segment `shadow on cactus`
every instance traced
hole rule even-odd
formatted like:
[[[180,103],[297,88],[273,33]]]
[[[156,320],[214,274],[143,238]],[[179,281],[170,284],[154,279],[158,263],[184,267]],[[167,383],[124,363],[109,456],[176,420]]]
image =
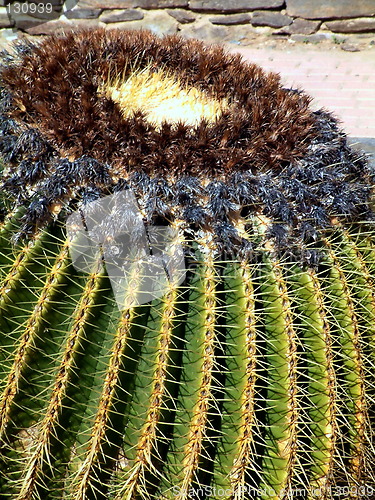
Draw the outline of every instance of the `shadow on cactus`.
[[[278,77],[219,49],[176,37],[157,38],[149,33],[96,30],[49,37],[38,43],[23,41],[1,57],[1,154],[3,158],[0,237],[1,305],[0,491],[2,499],[204,499],[371,498],[374,488],[375,251],[372,198],[374,173],[363,156],[351,150],[335,119],[327,111],[310,111],[309,98],[302,91],[283,88]],[[134,198],[134,213],[122,202],[110,216],[91,224],[91,229],[106,227],[84,267],[77,265],[66,223],[73,216],[84,238],[89,234],[88,215],[93,204],[126,193]],[[152,238],[157,227],[174,232],[183,258],[184,280],[175,280],[165,262],[165,242]],[[156,271],[164,273],[163,289],[147,301],[137,300],[152,269],[138,265],[141,259],[157,261]],[[112,244],[126,217],[138,229],[126,243]],[[119,302],[109,269],[115,262],[124,294]],[[126,259],[141,240],[143,249],[131,265]],[[121,273],[134,272],[125,282]]]

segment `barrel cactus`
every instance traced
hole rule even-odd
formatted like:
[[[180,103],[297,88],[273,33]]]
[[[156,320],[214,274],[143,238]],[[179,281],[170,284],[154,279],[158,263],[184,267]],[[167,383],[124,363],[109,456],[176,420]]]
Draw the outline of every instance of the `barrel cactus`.
[[[0,307],[1,314],[0,491],[3,499],[206,499],[370,498],[375,487],[374,471],[375,259],[372,194],[374,172],[364,156],[351,150],[335,118],[325,110],[311,111],[309,97],[299,90],[282,88],[277,74],[269,74],[220,48],[174,37],[158,38],[147,32],[90,30],[19,43],[1,56],[1,158]],[[116,236],[130,226],[137,229],[125,242]],[[90,237],[90,244],[76,245],[77,237]],[[99,219],[93,217],[92,206],[99,207]],[[98,227],[102,240],[91,237]],[[155,293],[152,281],[163,284]],[[148,301],[142,295],[145,290],[152,293]]]

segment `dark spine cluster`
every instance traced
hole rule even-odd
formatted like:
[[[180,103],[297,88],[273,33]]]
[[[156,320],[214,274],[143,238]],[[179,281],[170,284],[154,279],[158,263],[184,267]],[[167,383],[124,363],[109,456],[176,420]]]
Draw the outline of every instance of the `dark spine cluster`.
[[[344,134],[333,117],[325,111],[311,112],[308,107],[309,99],[300,92],[282,88],[276,75],[267,75],[254,65],[249,65],[217,48],[206,49],[199,42],[170,37],[161,40],[148,33],[107,32],[97,30],[50,38],[38,45],[23,42],[14,53],[3,56],[0,74],[0,152],[6,165],[2,188],[15,203],[26,207],[19,236],[29,237],[59,213],[61,218],[76,206],[123,189],[132,188],[144,212],[146,224],[168,224],[177,219],[184,220],[186,233],[193,238],[199,231],[211,234],[220,254],[229,254],[233,257],[253,258],[268,240],[276,252],[288,254],[312,266],[319,260],[319,240],[322,233],[331,229],[335,219],[364,222],[372,219],[371,199],[374,173],[363,157],[349,148]],[[199,86],[211,96],[227,98],[233,107],[212,126],[205,122],[196,127],[163,125],[160,130],[152,127],[140,114],[125,120],[114,102],[97,94],[98,85],[108,77],[109,67],[119,72],[136,64],[142,68],[150,64],[176,72],[185,84]],[[256,235],[253,222],[256,216],[263,216],[270,222],[262,238]],[[248,236],[243,237],[237,229],[240,221]]]

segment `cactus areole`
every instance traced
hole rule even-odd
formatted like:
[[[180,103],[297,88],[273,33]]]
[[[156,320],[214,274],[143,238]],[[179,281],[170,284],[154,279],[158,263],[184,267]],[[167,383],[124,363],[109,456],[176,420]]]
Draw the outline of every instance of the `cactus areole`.
[[[113,499],[196,500],[372,498],[375,493],[374,425],[375,369],[375,254],[373,198],[374,171],[363,156],[351,149],[335,118],[325,110],[311,111],[309,97],[300,90],[283,88],[278,77],[220,48],[172,36],[160,39],[150,33],[99,29],[46,37],[40,42],[22,41],[0,56],[0,151],[1,157],[0,232],[0,494],[3,499]],[[155,294],[139,300],[160,269],[165,279]],[[131,236],[119,242],[118,233],[132,226]],[[74,247],[71,230],[80,244]],[[184,272],[175,280],[174,269]]]

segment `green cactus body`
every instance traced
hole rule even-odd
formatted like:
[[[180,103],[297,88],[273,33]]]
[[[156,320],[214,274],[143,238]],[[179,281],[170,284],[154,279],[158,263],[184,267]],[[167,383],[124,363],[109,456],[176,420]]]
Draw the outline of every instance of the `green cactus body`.
[[[375,254],[372,201],[374,172],[362,157],[350,150],[334,119],[325,112],[310,112],[307,97],[279,86],[278,78],[221,51],[174,37],[160,40],[150,34],[98,30],[48,39],[39,46],[23,44],[0,67],[0,150],[4,164],[0,202],[0,493],[1,498],[21,500],[200,500],[260,500],[370,498],[375,494],[374,422],[375,312]],[[138,301],[150,276],[140,271],[139,263],[127,264],[128,279],[121,299],[114,288],[108,251],[133,250],[136,239],[116,247],[112,225],[82,269],[78,266],[67,219],[73,213],[81,216],[74,222],[89,234],[88,210],[94,201],[132,192],[137,209],[124,214],[146,232],[154,261],[161,254],[154,228],[171,229],[177,236],[167,248],[183,248],[185,279],[176,281],[164,259],[165,283],[153,300]],[[202,114],[175,121],[172,107],[155,107],[165,113],[152,123],[155,110],[146,110],[142,85],[156,102],[171,82],[173,94],[164,96],[168,105],[177,97],[184,113],[193,97]],[[121,226],[123,213],[115,212],[114,228]]]
[[[207,498],[245,498],[247,488],[266,498],[287,498],[290,492],[299,490],[312,498],[320,488],[319,498],[330,498],[332,488],[342,484],[354,491],[371,486],[371,415],[373,386],[375,304],[372,278],[373,248],[364,244],[367,236],[346,228],[326,237],[327,260],[318,271],[285,263],[265,252],[261,262],[249,263],[216,261],[209,255],[191,271],[187,283],[171,287],[161,299],[119,312],[107,282],[99,268],[90,275],[77,275],[69,259],[68,243],[57,228],[48,227],[33,243],[19,249],[2,280],[2,376],[1,425],[3,445],[2,497],[7,498],[94,498],[104,494],[109,498],[189,498],[194,490],[205,492]]]

